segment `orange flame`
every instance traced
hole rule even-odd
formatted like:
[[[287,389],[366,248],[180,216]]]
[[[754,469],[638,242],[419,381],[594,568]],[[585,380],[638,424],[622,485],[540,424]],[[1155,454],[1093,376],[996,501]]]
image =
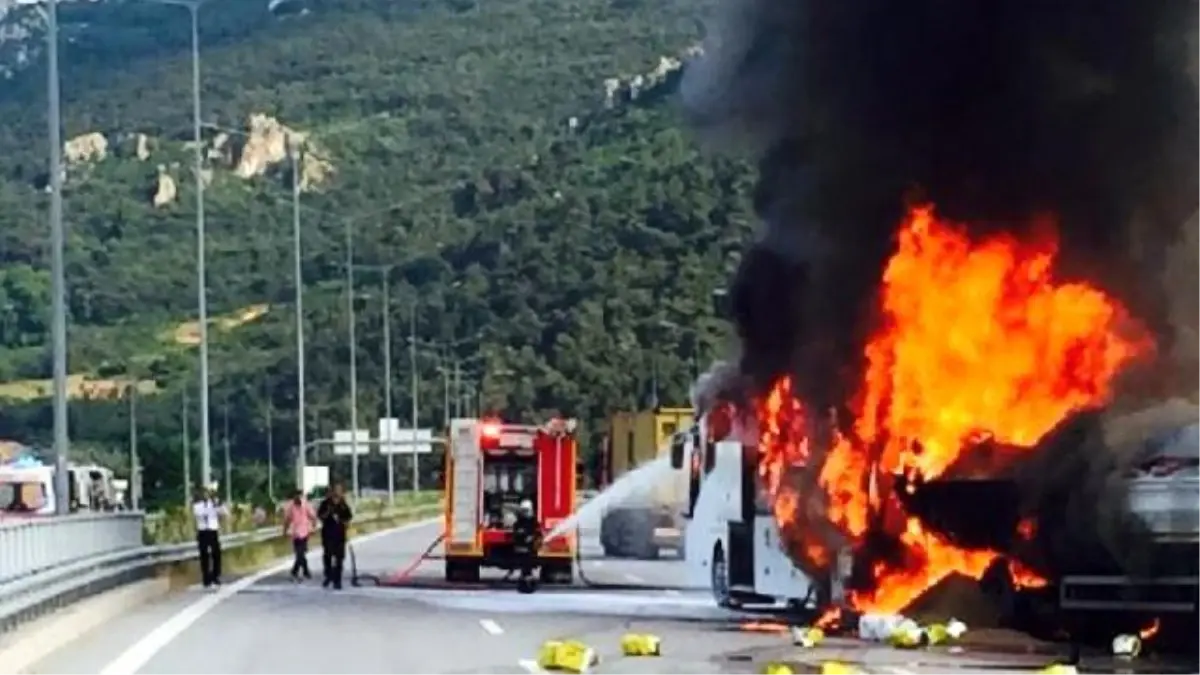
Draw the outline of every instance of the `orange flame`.
[[[750,621],[740,624],[740,630],[744,632],[773,633],[787,633],[789,629],[788,625],[777,622],[770,622]]]
[[[784,376],[756,407],[763,483],[773,503],[775,516],[794,557],[803,565],[825,567],[830,556],[821,528],[833,528],[852,544],[859,543],[873,519],[902,544],[904,563],[899,567],[874,566],[874,590],[851,597],[858,610],[898,612],[952,572],[979,578],[997,556],[997,552],[961,550],[901,512],[894,499],[882,504],[870,488],[872,472],[934,478],[944,474],[984,438],[1014,449],[1029,448],[1072,412],[1102,404],[1111,396],[1111,382],[1124,366],[1153,347],[1139,326],[1129,325],[1129,335],[1118,331],[1130,323],[1122,306],[1098,289],[1083,283],[1057,283],[1051,271],[1058,244],[1052,237],[1025,244],[1005,234],[973,243],[961,228],[935,219],[932,206],[913,208],[899,231],[897,250],[884,271],[880,300],[883,322],[865,346],[866,370],[853,406],[856,421],[850,434],[836,434],[823,457],[808,446],[803,408],[793,395],[793,382]],[[805,467],[819,456],[815,494],[806,494],[804,482],[787,478],[789,470]],[[1035,572],[1013,564],[1009,569],[1017,586],[1030,587],[1046,584]],[[814,499],[823,500],[822,523],[804,506]],[[1018,535],[1031,539],[1036,523],[1022,522]],[[986,471],[995,472],[1001,459],[983,456]]]
[[[1154,618],[1151,624],[1139,631],[1139,637],[1142,641],[1146,641],[1155,636],[1159,631],[1161,624],[1159,618]]]

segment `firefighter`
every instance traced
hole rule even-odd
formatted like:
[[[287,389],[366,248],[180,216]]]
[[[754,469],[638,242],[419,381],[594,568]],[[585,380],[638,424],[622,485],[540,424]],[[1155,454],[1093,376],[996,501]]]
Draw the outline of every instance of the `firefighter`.
[[[536,565],[537,553],[541,545],[542,533],[534,512],[532,503],[528,498],[520,503],[516,519],[513,525],[513,535],[514,551],[520,571],[520,576],[518,580],[518,589],[524,592],[532,592],[535,586],[535,581],[533,577],[533,569]]]

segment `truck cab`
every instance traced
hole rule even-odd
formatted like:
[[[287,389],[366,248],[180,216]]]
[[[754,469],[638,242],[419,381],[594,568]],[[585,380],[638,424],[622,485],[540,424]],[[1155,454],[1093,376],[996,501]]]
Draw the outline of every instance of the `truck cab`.
[[[478,581],[483,566],[513,571],[520,563],[514,553],[512,530],[519,504],[527,499],[534,505],[536,517],[543,532],[548,532],[560,521],[570,516],[574,508],[577,450],[573,421],[557,419],[540,426],[514,424],[495,419],[463,419],[452,420],[446,463],[447,491],[445,537],[445,573],[448,581]],[[570,532],[544,542],[538,557],[543,582],[568,583],[573,579],[573,563],[578,544],[576,533]]]

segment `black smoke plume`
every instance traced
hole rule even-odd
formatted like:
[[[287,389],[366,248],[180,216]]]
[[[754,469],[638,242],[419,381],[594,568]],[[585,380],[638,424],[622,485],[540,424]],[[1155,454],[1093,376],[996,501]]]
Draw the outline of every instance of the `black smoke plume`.
[[[941,215],[969,224],[977,233],[998,227],[1018,232],[1039,215],[1053,214],[1062,240],[1061,276],[1087,278],[1122,299],[1168,345],[1174,337],[1159,273],[1181,226],[1198,209],[1196,56],[1197,3],[1193,0],[727,0],[710,28],[703,55],[689,67],[682,84],[686,109],[695,128],[716,145],[753,154],[761,171],[754,205],[762,223],[761,236],[744,257],[732,285],[733,315],[741,340],[740,377],[713,378],[761,390],[782,373],[797,373],[801,398],[817,409],[844,404],[855,381],[874,294],[908,199],[931,201]]]
[[[1196,419],[1196,222],[1200,193],[1195,0],[724,0],[698,60],[690,64],[682,83],[685,110],[703,139],[722,149],[751,154],[761,171],[753,201],[762,226],[731,282],[732,316],[740,338],[740,354],[697,383],[697,403],[760,394],[782,374],[794,375],[795,390],[811,417],[805,428],[816,452],[827,446],[828,425],[817,412],[846,406],[861,378],[861,358],[877,290],[897,227],[912,199],[934,204],[938,213],[982,235],[1001,228],[1018,236],[1048,215],[1056,221],[1060,242],[1059,277],[1085,279],[1116,296],[1155,334],[1159,357],[1151,371],[1122,384],[1121,396],[1145,402],[1183,394],[1193,406],[1172,424]],[[1105,413],[1086,412],[1049,434],[1014,478],[1022,512],[1047,521],[1030,551],[1008,551],[1054,574],[1078,566],[1078,550],[1145,551],[1145,532],[1123,507],[1132,453],[1103,434]],[[1124,555],[1115,564],[1133,572],[1154,566],[1155,561]]]

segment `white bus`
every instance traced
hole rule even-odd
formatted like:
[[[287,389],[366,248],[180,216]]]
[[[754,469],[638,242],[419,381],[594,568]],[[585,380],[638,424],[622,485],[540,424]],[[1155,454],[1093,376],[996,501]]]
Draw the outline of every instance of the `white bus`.
[[[710,438],[707,417],[701,417],[691,429],[676,434],[672,440],[671,456],[672,466],[689,472],[688,504],[686,509],[685,554],[690,586],[710,586],[717,605],[728,608],[767,603],[799,609],[813,609],[841,599],[844,593],[842,580],[849,575],[847,556],[839,556],[838,570],[827,579],[813,579],[796,567],[783,549],[778,526],[768,507],[758,475],[759,454],[753,431],[736,426],[726,438]]]

